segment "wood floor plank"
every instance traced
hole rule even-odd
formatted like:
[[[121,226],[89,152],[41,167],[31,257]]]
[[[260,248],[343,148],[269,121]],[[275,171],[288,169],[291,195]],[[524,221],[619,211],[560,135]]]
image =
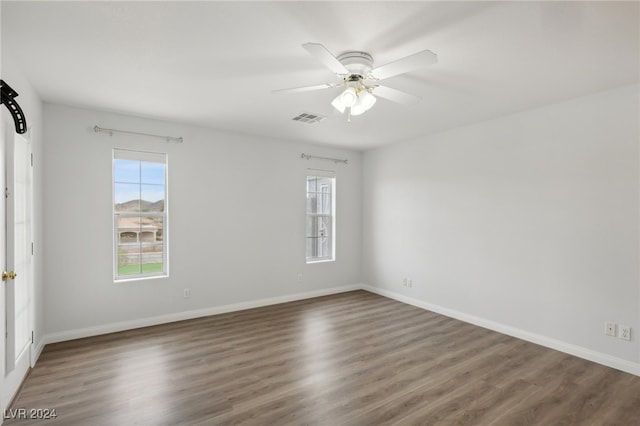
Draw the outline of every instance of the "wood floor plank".
[[[625,373],[363,291],[347,293],[241,311],[48,345],[26,380],[10,409],[55,409],[57,417],[49,420],[5,418],[6,425],[210,425],[245,424],[268,425],[414,425],[640,425],[640,378]]]

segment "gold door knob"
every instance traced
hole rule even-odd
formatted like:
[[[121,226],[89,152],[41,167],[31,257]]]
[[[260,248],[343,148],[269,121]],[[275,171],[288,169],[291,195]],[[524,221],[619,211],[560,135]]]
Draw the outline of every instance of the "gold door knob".
[[[8,271],[3,271],[2,274],[2,281],[6,281],[8,279],[15,279],[17,275],[16,272],[12,271],[6,272]]]

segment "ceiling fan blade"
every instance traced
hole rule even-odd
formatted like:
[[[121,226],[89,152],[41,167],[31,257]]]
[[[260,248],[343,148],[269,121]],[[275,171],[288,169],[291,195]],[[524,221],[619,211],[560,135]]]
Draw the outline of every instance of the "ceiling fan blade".
[[[326,89],[336,87],[336,85],[327,83],[316,85],[291,88],[273,90],[272,93],[296,93],[310,91]]]
[[[421,98],[407,93],[402,91],[385,86],[379,86],[373,89],[373,94],[380,97],[390,100],[397,103],[404,104],[414,104],[419,102]]]
[[[383,65],[372,70],[369,74],[380,80],[419,69],[437,63],[437,55],[429,50],[425,50],[414,54]]]
[[[314,43],[306,43],[301,46],[323,64],[331,71],[337,74],[348,74],[349,72],[344,66],[343,64],[338,61],[336,57],[327,50],[322,44]]]

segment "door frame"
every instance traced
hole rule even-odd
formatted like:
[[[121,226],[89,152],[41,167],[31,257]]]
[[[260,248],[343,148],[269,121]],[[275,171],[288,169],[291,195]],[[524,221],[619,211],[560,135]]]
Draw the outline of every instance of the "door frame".
[[[1,409],[6,409],[12,400],[32,366],[32,356],[34,343],[32,338],[16,364],[14,336],[8,328],[9,321],[8,316],[14,314],[14,306],[8,306],[13,300],[14,282],[2,284],[3,289],[0,293],[0,312],[5,320],[0,330],[4,329],[5,339],[1,339],[0,345],[2,372],[0,403]],[[13,145],[17,143],[25,143],[27,148],[25,155],[29,158],[31,165],[27,170],[29,175],[26,198],[26,205],[28,220],[28,227],[25,248],[29,253],[29,246],[33,240],[33,170],[31,134],[31,128],[25,135],[17,135],[11,123],[4,116],[2,122],[0,148],[0,174],[2,195],[5,195],[5,188],[9,186],[8,173],[13,172],[15,165],[7,163],[15,161]],[[29,301],[27,314],[28,330],[33,330],[34,312],[33,296],[34,288],[33,273],[34,275],[33,251],[27,263],[27,270],[23,271],[24,283],[27,287]],[[3,202],[2,206],[4,246],[1,251],[3,267],[11,269],[14,265],[9,263],[10,254],[8,244],[8,226],[14,215],[9,215],[7,197],[3,196]]]

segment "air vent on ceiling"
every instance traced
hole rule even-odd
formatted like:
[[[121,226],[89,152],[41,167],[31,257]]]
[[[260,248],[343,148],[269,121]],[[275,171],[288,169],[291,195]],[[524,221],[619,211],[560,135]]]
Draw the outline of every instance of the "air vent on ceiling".
[[[293,118],[292,120],[310,124],[313,124],[321,121],[325,119],[327,117],[316,114],[306,113],[301,113],[301,114]]]

